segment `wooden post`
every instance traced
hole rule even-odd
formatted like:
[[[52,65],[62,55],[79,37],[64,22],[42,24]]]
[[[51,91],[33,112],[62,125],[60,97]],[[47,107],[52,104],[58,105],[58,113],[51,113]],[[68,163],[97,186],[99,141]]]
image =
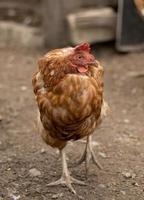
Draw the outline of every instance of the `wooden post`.
[[[69,12],[71,12],[81,6],[81,0],[43,0],[42,7],[43,25],[43,32],[45,39],[45,45],[49,48],[53,48],[62,47],[68,45],[69,39],[68,29],[67,25],[66,16]]]

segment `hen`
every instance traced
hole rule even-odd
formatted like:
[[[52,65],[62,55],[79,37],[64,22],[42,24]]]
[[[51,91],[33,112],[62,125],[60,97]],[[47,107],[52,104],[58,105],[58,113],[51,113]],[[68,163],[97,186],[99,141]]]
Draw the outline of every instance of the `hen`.
[[[67,166],[67,163],[64,148],[69,140],[77,140],[86,137],[87,139],[85,150],[83,155],[79,162],[79,164],[85,161],[87,171],[90,159],[100,168],[100,165],[96,159],[91,144],[92,141],[91,136],[94,132],[96,128],[101,122],[102,108],[104,104],[103,95],[103,68],[91,53],[90,44],[84,43],[73,48],[71,47],[53,50],[49,52],[38,60],[38,71],[33,76],[32,80],[33,88],[39,110],[38,123],[38,128],[44,141],[49,145],[60,150],[62,161],[62,169],[63,169],[61,178],[58,181],[48,184],[53,185],[64,184],[70,188],[75,193],[72,183],[83,184],[83,182],[76,179],[71,176]]]

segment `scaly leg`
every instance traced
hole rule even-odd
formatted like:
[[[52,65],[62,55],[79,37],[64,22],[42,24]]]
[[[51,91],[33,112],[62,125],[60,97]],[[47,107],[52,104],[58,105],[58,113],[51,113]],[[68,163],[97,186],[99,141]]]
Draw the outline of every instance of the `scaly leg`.
[[[92,147],[92,139],[91,135],[89,136],[87,136],[87,140],[85,150],[81,158],[76,165],[79,165],[83,163],[84,162],[85,162],[86,176],[87,177],[89,166],[91,158],[93,162],[99,169],[102,169],[102,167],[96,158]]]
[[[61,150],[60,154],[61,152],[62,162],[62,175],[60,179],[56,181],[49,184],[47,185],[49,186],[53,186],[57,185],[62,184],[66,186],[75,194],[76,194],[76,192],[72,186],[72,182],[73,183],[81,185],[85,185],[85,183],[76,179],[71,176],[70,177],[70,173],[67,166],[66,156],[64,150]]]

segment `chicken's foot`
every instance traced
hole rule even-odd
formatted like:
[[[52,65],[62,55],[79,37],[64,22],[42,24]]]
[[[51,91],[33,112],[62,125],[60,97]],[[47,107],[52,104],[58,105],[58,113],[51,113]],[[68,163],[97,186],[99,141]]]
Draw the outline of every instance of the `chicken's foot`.
[[[90,161],[91,159],[95,165],[100,169],[102,169],[102,167],[95,156],[95,154],[92,147],[93,146],[92,143],[92,138],[91,136],[87,136],[87,140],[85,150],[81,158],[76,164],[77,165],[79,165],[83,163],[84,161],[85,163],[86,177],[87,177],[89,167]]]
[[[70,177],[70,173],[67,166],[66,156],[64,150],[60,150],[62,151],[59,153],[61,153],[62,161],[62,168],[63,172],[62,170],[62,175],[60,179],[54,182],[48,184],[47,186],[53,186],[61,184],[67,186],[75,195],[76,193],[76,192],[73,187],[72,184],[73,183],[81,185],[86,185],[85,183],[72,177],[71,175]]]

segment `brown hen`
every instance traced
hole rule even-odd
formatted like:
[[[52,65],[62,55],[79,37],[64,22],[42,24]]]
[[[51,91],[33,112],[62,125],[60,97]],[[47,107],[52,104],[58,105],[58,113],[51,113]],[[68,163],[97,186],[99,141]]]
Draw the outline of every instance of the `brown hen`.
[[[64,184],[70,188],[75,194],[75,191],[72,186],[71,183],[84,184],[83,182],[73,178],[70,174],[67,165],[64,148],[69,140],[76,140],[87,137],[86,147],[83,155],[79,162],[79,164],[85,161],[87,171],[90,159],[100,168],[100,166],[94,155],[91,143],[91,134],[93,134],[96,128],[101,123],[102,107],[104,103],[103,98],[103,67],[99,64],[91,53],[89,44],[85,43],[72,48],[71,47],[53,50],[49,52],[38,60],[38,71],[34,75],[32,81],[34,91],[39,110],[38,123],[38,128],[45,142],[52,147],[57,148],[60,150],[62,158],[62,163],[63,169],[61,178],[57,181],[48,185],[53,185]]]

